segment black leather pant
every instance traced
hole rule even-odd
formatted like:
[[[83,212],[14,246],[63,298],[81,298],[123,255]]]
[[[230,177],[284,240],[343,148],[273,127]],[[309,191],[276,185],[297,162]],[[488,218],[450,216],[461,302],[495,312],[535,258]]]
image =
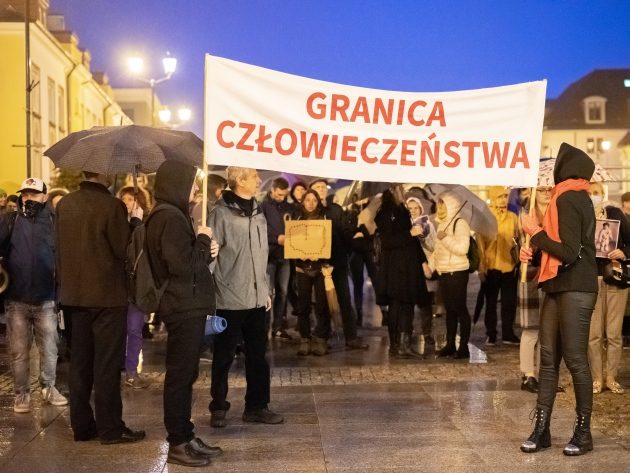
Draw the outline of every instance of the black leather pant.
[[[592,379],[587,355],[590,323],[598,293],[580,292],[560,292],[562,293],[545,294],[541,312],[539,339],[541,350],[541,357],[539,375],[539,389],[537,407],[552,411],[558,383],[560,362],[564,357],[565,363],[571,374],[575,390],[576,404],[576,412],[582,415],[590,415],[592,408]]]

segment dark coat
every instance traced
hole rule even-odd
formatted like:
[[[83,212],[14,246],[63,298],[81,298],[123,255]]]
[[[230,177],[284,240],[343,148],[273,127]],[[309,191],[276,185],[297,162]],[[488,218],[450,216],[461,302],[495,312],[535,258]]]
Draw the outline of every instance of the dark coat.
[[[564,266],[559,269],[557,276],[540,284],[542,290],[548,293],[567,292],[565,291],[598,292],[597,269],[595,254],[595,214],[592,202],[586,191],[567,191],[558,197],[557,202],[560,243],[551,239],[543,229],[532,237],[531,241],[534,246],[560,259]],[[572,178],[591,179],[595,166],[591,158],[579,149],[563,143],[560,148],[554,169],[554,180],[556,184]]]
[[[630,258],[630,223],[621,209],[614,206],[607,206],[605,209],[607,219],[616,220],[620,222],[619,232],[617,244],[617,249],[622,250],[627,258]],[[598,275],[602,276],[604,268],[610,261],[610,259],[604,258],[597,258]]]
[[[80,185],[80,189],[69,194],[59,201],[56,210],[56,240],[58,251],[58,265],[59,301],[62,305],[94,308],[127,306],[128,302],[125,267],[126,252],[131,230],[127,217],[126,207],[120,200],[110,194],[106,187],[100,184],[84,180]]]
[[[278,236],[285,234],[285,216],[291,217],[295,212],[295,207],[285,200],[281,202],[277,202],[271,198],[269,194],[267,194],[260,206],[265,216],[267,223],[267,232],[269,248],[269,261],[281,260],[284,259],[284,247],[278,244]]]
[[[381,240],[381,264],[378,270],[377,303],[382,306],[394,300],[404,303],[417,304],[421,307],[427,305],[430,301],[422,268],[422,263],[426,261],[426,257],[421,247],[419,239],[411,236],[410,231],[412,226],[409,212],[403,204],[383,203],[375,218]]]
[[[0,246],[7,248],[6,265],[10,279],[10,284],[6,295],[7,299],[20,302],[33,303],[55,300],[55,262],[54,225],[50,207],[46,204],[34,218],[28,218],[17,212],[3,215],[0,221]]]
[[[157,312],[167,321],[171,321],[213,314],[215,307],[215,291],[213,278],[208,266],[212,259],[210,255],[211,239],[202,234],[195,236],[191,218],[188,213],[188,200],[196,172],[193,166],[175,161],[165,161],[157,171],[154,188],[156,204],[167,203],[169,207],[159,209],[146,223],[147,248],[152,269],[158,284],[169,281]]]
[[[348,257],[352,244],[352,240],[355,230],[350,220],[339,205],[334,203],[329,203],[325,208],[324,212],[325,218],[332,220],[331,256],[330,263],[333,267],[344,268],[348,267]]]

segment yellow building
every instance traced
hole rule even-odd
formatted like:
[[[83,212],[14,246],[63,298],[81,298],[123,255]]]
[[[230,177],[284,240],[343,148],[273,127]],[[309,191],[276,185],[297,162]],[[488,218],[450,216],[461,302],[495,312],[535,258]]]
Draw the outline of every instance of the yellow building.
[[[31,104],[31,151],[30,174],[49,183],[53,170],[52,162],[42,155],[43,151],[69,133],[94,126],[113,125],[124,125],[132,123],[112,96],[113,92],[104,73],[90,71],[90,51],[80,49],[78,35],[66,30],[63,16],[48,14],[48,0],[30,0],[30,12]],[[0,65],[0,140],[0,187],[11,193],[15,192],[22,181],[27,177],[26,124],[26,80],[24,0],[0,0],[0,50],[4,54]]]

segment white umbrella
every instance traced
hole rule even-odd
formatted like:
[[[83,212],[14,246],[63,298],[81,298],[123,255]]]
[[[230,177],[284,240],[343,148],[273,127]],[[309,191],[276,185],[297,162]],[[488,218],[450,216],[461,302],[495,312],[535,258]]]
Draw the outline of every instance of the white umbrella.
[[[437,201],[440,194],[447,192],[451,192],[457,195],[463,203],[463,207],[459,214],[468,221],[471,229],[475,232],[490,238],[496,236],[498,229],[496,218],[492,213],[486,203],[469,189],[461,185],[443,184],[428,184],[423,188]]]
[[[538,187],[552,187],[555,185],[553,173],[556,161],[555,158],[540,160],[538,179]],[[595,163],[595,170],[590,182],[605,182],[616,181],[617,179],[599,164]]]

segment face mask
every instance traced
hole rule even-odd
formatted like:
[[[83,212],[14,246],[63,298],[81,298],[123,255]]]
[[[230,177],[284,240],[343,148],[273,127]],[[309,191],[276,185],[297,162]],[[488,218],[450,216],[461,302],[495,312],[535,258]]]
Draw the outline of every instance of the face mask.
[[[45,207],[45,203],[35,201],[31,200],[27,200],[23,205],[22,210],[22,214],[27,218],[33,218]]]
[[[594,207],[598,207],[602,202],[602,196],[595,195],[591,195],[590,197]]]

